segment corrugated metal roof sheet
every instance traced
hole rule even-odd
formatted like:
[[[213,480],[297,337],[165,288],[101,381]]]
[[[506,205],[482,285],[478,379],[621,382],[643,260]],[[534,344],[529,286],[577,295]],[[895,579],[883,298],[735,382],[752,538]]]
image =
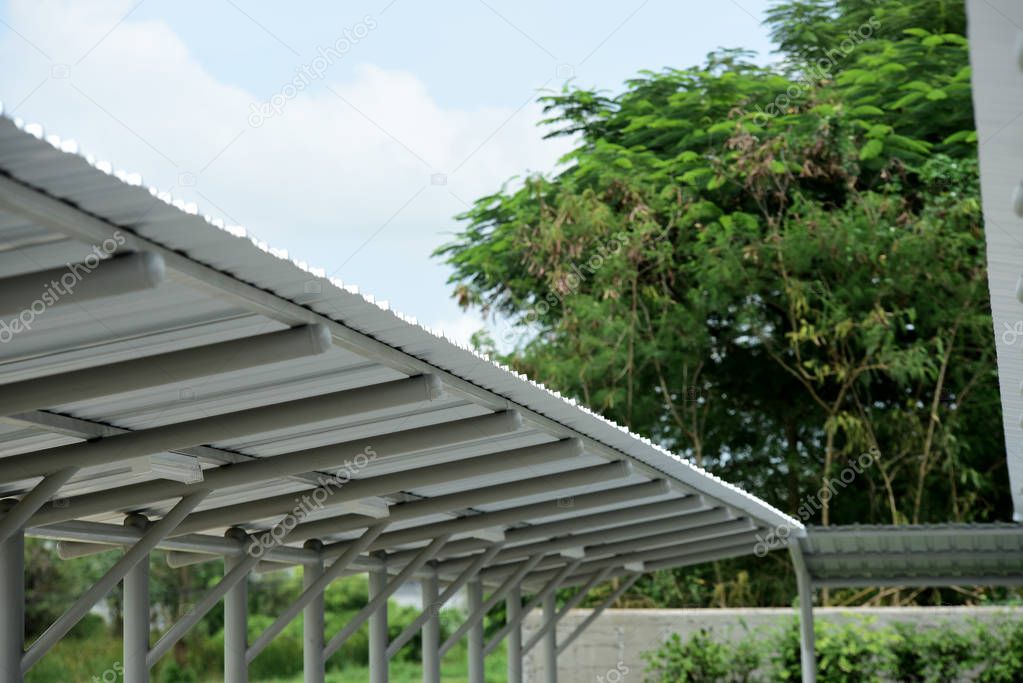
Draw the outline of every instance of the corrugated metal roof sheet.
[[[1023,527],[1016,524],[937,524],[896,526],[872,525],[855,525],[831,527],[808,527],[806,536],[801,542],[807,567],[814,580],[840,583],[844,579],[853,579],[858,585],[871,580],[890,583],[902,580],[909,584],[923,584],[941,578],[940,584],[959,576],[967,584],[980,582],[981,578],[1002,577],[1023,580]]]

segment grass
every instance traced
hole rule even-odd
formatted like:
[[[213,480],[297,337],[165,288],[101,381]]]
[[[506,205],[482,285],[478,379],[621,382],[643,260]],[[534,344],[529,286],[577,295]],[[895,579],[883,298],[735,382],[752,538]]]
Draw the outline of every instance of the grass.
[[[111,638],[82,640],[67,639],[62,641],[35,666],[26,677],[26,683],[91,683],[96,680],[105,683],[124,683],[119,667],[122,654],[120,639]],[[447,683],[469,683],[464,641],[450,651],[442,663],[442,679]],[[419,683],[422,679],[421,666],[417,663],[397,661],[391,663],[390,680],[394,683]],[[369,683],[369,673],[367,667],[352,665],[341,671],[327,672],[326,683]],[[486,658],[485,681],[506,681],[506,650],[502,647]],[[222,665],[217,664],[200,673],[202,683],[222,683]],[[251,683],[301,683],[303,678],[300,673],[290,678],[250,678]],[[156,683],[166,680],[157,670],[151,679]],[[295,668],[301,671],[301,661],[297,661]]]
[[[419,683],[422,679],[422,671],[420,665],[406,662],[395,662],[391,664],[389,680],[393,683]],[[442,680],[446,683],[468,683],[468,675],[466,662],[446,658],[442,667]],[[326,677],[326,683],[364,683],[369,681],[369,673],[367,668],[353,667],[343,672],[329,672]],[[506,681],[506,661],[504,656],[496,653],[486,658],[485,681]],[[302,675],[291,678],[254,681],[251,683],[302,683]],[[207,683],[216,683],[213,679]]]

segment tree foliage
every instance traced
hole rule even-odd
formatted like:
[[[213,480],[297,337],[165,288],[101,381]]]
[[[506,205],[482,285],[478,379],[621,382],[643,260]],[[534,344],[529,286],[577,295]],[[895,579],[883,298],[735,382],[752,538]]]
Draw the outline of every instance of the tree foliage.
[[[553,136],[570,136],[575,143],[558,175],[531,175],[479,200],[464,214],[461,234],[436,252],[452,266],[456,297],[464,307],[476,307],[511,326],[512,350],[503,354],[487,334],[476,338],[480,346],[515,367],[680,452],[792,514],[859,454],[877,448],[877,463],[805,521],[812,523],[978,521],[1008,517],[1009,499],[988,292],[963,3],[928,0],[790,0],[773,7],[767,20],[783,60],[774,67],[759,66],[742,50],[719,50],[701,66],[641,73],[615,95],[576,87],[543,98]]]

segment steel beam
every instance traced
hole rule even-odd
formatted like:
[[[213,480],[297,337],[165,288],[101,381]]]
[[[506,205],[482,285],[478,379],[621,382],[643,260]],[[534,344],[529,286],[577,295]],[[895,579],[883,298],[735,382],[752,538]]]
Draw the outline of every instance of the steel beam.
[[[629,590],[642,575],[641,574],[632,574],[603,602],[592,610],[589,616],[570,634],[557,644],[556,654],[560,655],[567,648],[610,606]]]
[[[754,531],[757,527],[749,518],[741,518],[724,522],[688,528],[661,534],[643,535],[629,540],[589,545],[584,548],[587,557],[592,558],[613,555],[623,555],[663,547],[694,543],[700,541],[726,537],[741,533]]]
[[[607,528],[602,528],[597,531],[586,531],[589,526],[589,518],[585,517],[579,520],[577,527],[582,533],[573,534],[547,540],[505,547],[494,560],[498,562],[504,562],[538,554],[557,553],[568,549],[598,547],[617,541],[629,541],[663,532],[676,534],[702,528],[732,519],[730,511],[722,508],[709,510],[656,520],[652,522]],[[446,572],[464,565],[466,560],[459,558],[442,562],[438,565],[439,571]],[[519,531],[529,529],[525,527],[518,529],[512,529],[507,532],[507,539],[517,539]]]
[[[532,478],[458,492],[400,504],[391,507],[388,518],[393,523],[424,518],[434,515],[502,501],[620,479],[628,476],[632,469],[626,461],[612,463],[561,473],[555,477],[545,476]],[[361,515],[345,515],[298,524],[291,534],[291,538],[298,539],[323,536],[366,527],[372,521]]]
[[[576,458],[583,452],[579,439],[566,439],[558,442],[515,449],[424,467],[348,481],[317,504],[329,508],[369,497],[390,494],[405,490],[476,477],[504,473]],[[305,491],[271,497],[261,500],[214,508],[194,513],[181,525],[181,533],[195,532],[230,524],[239,523],[281,515],[291,510],[306,496],[317,500],[316,488]]]
[[[37,302],[45,309],[53,307],[131,293],[153,288],[165,280],[166,269],[163,258],[157,253],[144,251],[137,253],[128,253],[104,259],[94,255],[95,263],[91,265],[88,261],[0,279],[0,316],[5,317],[25,311],[35,310]]]
[[[245,658],[248,638],[248,572],[239,580],[224,595],[224,683],[248,683],[248,665]],[[241,566],[249,569],[246,555],[225,555],[224,560],[224,575],[225,579]],[[243,543],[248,541],[247,535],[242,529],[232,528],[227,531],[227,535]]]
[[[423,450],[483,439],[514,431],[522,424],[518,414],[512,411],[469,418],[423,427],[407,429],[373,437],[283,454],[205,470],[203,486],[213,489],[243,486],[278,478],[331,469],[370,449],[382,460]],[[172,481],[162,480],[121,487],[114,492],[104,491],[69,498],[64,508],[48,504],[30,520],[30,526],[44,526],[83,516],[174,497],[192,489],[190,485]],[[344,482],[334,482],[339,486]]]
[[[522,602],[521,589],[519,585],[515,585],[510,590],[506,599],[506,623],[514,623],[507,636],[507,675],[508,683],[523,683],[522,638],[521,622],[522,616]]]
[[[586,576],[585,581],[593,572],[606,567],[623,566],[628,563],[653,562],[683,557],[688,554],[697,555],[708,552],[745,546],[746,552],[752,554],[755,542],[754,531],[731,532],[728,536],[716,536],[693,542],[653,548],[610,557],[605,557],[585,562],[580,571]],[[555,557],[548,557],[541,564],[541,570],[526,578],[526,582],[543,581],[557,571],[562,561]],[[490,568],[483,573],[488,577],[504,575],[511,569],[511,565]]]
[[[141,683],[148,683],[150,679],[150,668],[147,662],[150,644],[150,593],[149,589],[150,569],[150,558],[148,554],[126,573],[123,580],[123,673],[125,680]],[[125,520],[125,525],[133,527],[143,532],[148,526],[148,520],[143,515],[129,515]]]
[[[209,494],[208,490],[198,490],[183,498],[161,519],[148,528],[137,542],[92,586],[60,617],[35,641],[22,658],[22,671],[27,672],[48,651],[68,633],[91,609],[105,595],[137,564],[147,558],[149,554],[158,544],[190,512]]]
[[[706,509],[699,496],[688,496],[598,513],[576,516],[561,520],[508,529],[506,533],[507,546],[510,550],[512,544],[519,544],[540,539],[544,541],[566,534],[571,534],[584,530],[614,527],[631,522],[641,522],[646,523],[654,519],[680,516]],[[440,556],[445,559],[441,566],[447,566],[447,562],[459,562],[465,559],[456,556],[486,547],[486,543],[477,539],[459,539],[448,544]],[[404,557],[398,552],[397,557]]]
[[[441,393],[439,381],[434,376],[425,375],[416,377],[274,404],[131,432],[7,457],[0,460],[0,481],[10,481],[45,475],[66,467],[76,466],[81,468],[108,464],[146,455],[282,429],[301,424],[308,424],[431,400]],[[112,499],[111,492],[103,491],[102,495]],[[253,462],[258,464],[269,458]]]
[[[789,538],[788,545],[797,581],[797,588],[799,600],[799,608],[801,676],[803,683],[816,683],[817,677],[817,669],[815,651],[814,617],[813,610],[814,588],[798,538]]]
[[[321,591],[312,598],[303,610],[303,683],[325,683],[325,658],[323,652],[325,633],[325,594]],[[324,572],[324,564],[321,556],[315,564],[303,566],[303,591],[313,588]],[[306,541],[305,547],[320,554],[323,545],[319,540]]]
[[[74,466],[70,466],[46,476],[16,504],[0,518],[0,542],[25,527],[31,517],[56,494],[59,490],[80,469]]]
[[[440,642],[440,624],[439,615],[442,604],[439,599],[438,590],[438,578],[435,570],[431,570],[428,576],[421,579],[422,614],[427,615],[422,627],[422,657],[423,683],[441,683],[441,660],[439,652]],[[387,655],[389,659],[393,656],[391,652],[392,642],[388,647]]]
[[[351,564],[383,531],[387,525],[386,521],[368,528],[356,541],[351,543],[345,552],[310,585],[304,588],[302,593],[249,647],[246,658],[249,663],[308,605],[323,594],[329,584],[341,575]],[[324,660],[328,655],[324,654]]]
[[[106,549],[115,549],[137,542],[141,536],[138,531],[118,525],[86,521],[70,521],[51,526],[30,528],[26,532],[29,536],[60,541],[61,558],[78,556],[73,550],[76,544],[84,544],[87,551],[98,552],[101,545]],[[205,554],[214,559],[227,555],[244,554],[248,546],[241,545],[238,541],[218,536],[192,534],[192,535],[162,539],[157,547],[163,550]],[[316,554],[301,548],[278,546],[263,554],[262,560],[290,564],[304,564],[316,561]],[[180,566],[170,562],[170,566]]]
[[[553,498],[542,502],[464,517],[432,524],[414,527],[385,534],[374,543],[373,550],[385,550],[392,547],[429,539],[441,534],[458,534],[516,523],[522,520],[563,514],[571,510],[583,510],[625,503],[648,497],[663,495],[669,491],[668,483],[662,479],[573,497],[571,508],[567,508],[561,499]],[[327,555],[343,551],[345,543],[327,545]]]
[[[654,561],[646,561],[628,562],[628,566],[624,566],[612,570],[610,578],[618,578],[630,576],[637,572],[652,572],[664,569],[680,568],[735,557],[751,555],[750,545],[746,539],[733,546],[728,546],[716,550],[697,553],[688,553],[682,552],[677,556]],[[563,584],[565,586],[580,585],[588,580],[589,574],[581,573],[569,577]],[[542,580],[550,572],[545,572],[536,577],[532,577],[532,581]],[[641,565],[641,570],[633,567]],[[621,561],[626,562],[623,557]]]
[[[501,548],[502,543],[494,543],[484,552],[476,556],[472,563],[461,572],[445,589],[436,601],[436,612],[425,610],[390,643],[386,654],[389,659],[394,657],[400,649],[412,639],[419,630],[431,619],[436,617],[443,606],[494,557]],[[438,642],[438,662],[440,656]]]
[[[382,610],[386,610],[388,598],[392,595],[430,560],[448,540],[448,536],[442,536],[435,539],[427,546],[421,549],[416,558],[402,569],[394,578],[388,582],[386,571],[383,574],[385,581],[380,585],[365,607],[349,620],[343,628],[328,641],[324,648],[324,657],[328,658],[336,652],[364,623]],[[388,643],[384,642],[384,658],[387,659],[386,650]]]
[[[539,605],[549,595],[553,595],[562,583],[580,564],[580,560],[574,559],[567,564],[548,581],[521,610],[521,618],[525,618],[527,614]],[[498,630],[484,648],[484,653],[489,654],[495,650],[503,639],[511,630],[520,624],[509,622],[505,626]],[[514,584],[519,585],[522,578],[527,572],[520,574],[516,571]]]
[[[329,333],[323,325],[308,325],[270,333],[92,367],[0,385],[0,416],[7,416],[36,409],[177,382],[321,354],[332,346]]]
[[[0,677],[3,681],[11,683],[21,683],[24,679],[22,669],[22,660],[24,648],[25,628],[25,600],[24,533],[20,528],[0,543]],[[14,501],[9,501],[9,505],[15,505]]]

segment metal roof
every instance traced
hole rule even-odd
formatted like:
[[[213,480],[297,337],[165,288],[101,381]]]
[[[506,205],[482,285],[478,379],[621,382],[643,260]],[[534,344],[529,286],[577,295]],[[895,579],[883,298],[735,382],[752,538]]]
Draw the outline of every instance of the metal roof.
[[[1023,526],[1015,524],[941,524],[937,525],[858,525],[827,527],[808,527],[806,536],[800,540],[807,569],[814,584],[821,586],[877,586],[886,585],[911,586],[1023,584]]]
[[[28,521],[29,533],[69,541],[61,550],[71,555],[96,549],[87,543],[128,543],[139,531],[121,525],[126,512],[162,517],[190,490],[210,490],[181,526],[190,533],[167,538],[160,546],[186,553],[224,554],[228,526],[256,533],[272,528],[299,495],[321,488],[324,475],[353,477],[314,509],[303,510],[300,527],[266,556],[276,562],[310,562],[304,539],[320,539],[334,558],[350,547],[369,525],[390,520],[384,533],[360,553],[355,568],[400,559],[444,533],[450,539],[434,560],[453,574],[502,536],[504,547],[482,574],[496,582],[522,564],[507,563],[518,543],[540,558],[527,579],[542,580],[572,564],[567,583],[583,581],[598,570],[628,572],[753,553],[759,533],[781,526],[801,536],[803,525],[759,499],[575,403],[417,324],[351,287],[246,236],[243,228],[224,226],[169,195],[143,186],[140,178],[78,153],[77,145],[8,117],[0,117],[0,319],[0,410],[0,495],[23,498],[36,482],[66,466],[79,467],[62,482],[52,475]],[[117,253],[82,278],[74,293],[30,313],[31,295],[43,283],[109,247]],[[185,477],[195,460],[204,468],[202,481],[180,484],[168,480]],[[18,315],[31,322],[31,330],[11,331]],[[606,530],[608,542],[601,544],[591,531]],[[373,453],[354,468],[358,453]]]
[[[987,247],[989,288],[995,335],[1004,429],[1015,521],[1023,521],[1023,375],[1023,197],[1023,174],[1019,162],[1023,149],[1023,43],[1019,37],[1023,20],[1023,5],[1015,0],[972,0],[969,5],[969,31],[974,111],[977,132],[983,209]]]

